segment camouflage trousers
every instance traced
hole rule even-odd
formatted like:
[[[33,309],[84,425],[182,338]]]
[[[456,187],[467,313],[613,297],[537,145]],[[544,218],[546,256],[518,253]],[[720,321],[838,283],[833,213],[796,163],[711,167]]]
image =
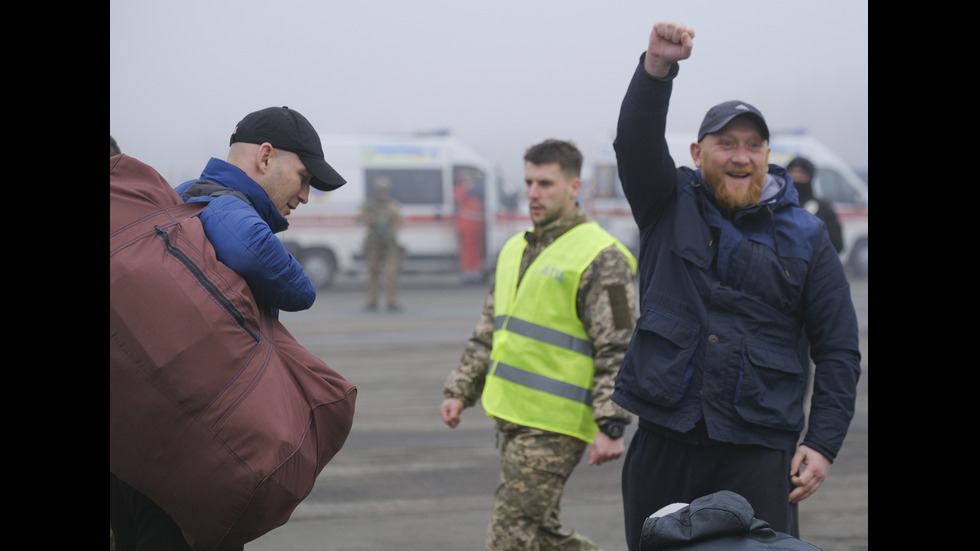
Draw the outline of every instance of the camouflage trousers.
[[[386,300],[389,306],[397,305],[398,293],[397,283],[402,257],[402,248],[396,245],[369,245],[365,247],[365,256],[368,268],[367,302],[369,306],[377,306],[381,289],[381,277],[383,271]]]
[[[487,551],[548,550],[579,551],[594,551],[599,549],[592,541],[572,531],[563,529],[559,520],[560,502],[566,481],[583,456],[587,443],[573,437],[525,427],[519,427],[508,423],[500,433],[500,454],[501,472],[490,522],[486,546]]]

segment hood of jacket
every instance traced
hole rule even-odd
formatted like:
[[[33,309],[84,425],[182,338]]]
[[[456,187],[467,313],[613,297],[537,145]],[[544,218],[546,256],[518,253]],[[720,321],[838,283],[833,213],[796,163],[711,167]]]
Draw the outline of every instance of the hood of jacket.
[[[288,221],[276,208],[264,190],[238,167],[221,159],[211,158],[202,172],[200,179],[186,182],[177,188],[178,194],[184,195],[193,186],[202,180],[220,185],[243,195],[259,215],[270,227],[272,231],[276,233],[286,230],[289,225]],[[191,192],[190,195],[195,196],[199,194]]]
[[[779,212],[787,212],[792,207],[797,206],[798,196],[785,169],[770,163],[759,204],[730,212],[719,207],[713,190],[704,180],[700,169],[694,170],[685,167],[681,169],[689,172],[694,184],[684,188],[684,192],[694,195],[702,215],[708,225],[714,228],[719,240],[718,253],[718,268],[721,279],[727,282],[733,256],[739,249],[742,241],[747,238],[766,243],[780,255],[790,255],[796,257],[806,257],[806,253],[798,250],[801,246],[794,235],[781,233],[777,229],[776,219]]]

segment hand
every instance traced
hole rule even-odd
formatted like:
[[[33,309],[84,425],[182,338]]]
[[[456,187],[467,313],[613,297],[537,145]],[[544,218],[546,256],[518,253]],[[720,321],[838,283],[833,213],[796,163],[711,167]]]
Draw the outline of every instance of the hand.
[[[676,62],[690,57],[693,47],[694,30],[679,22],[657,22],[651,32],[647,51],[644,61],[644,68],[649,74],[659,77],[666,77],[672,65]]]
[[[797,450],[791,462],[791,482],[796,487],[791,492],[789,497],[790,503],[798,503],[814,494],[826,478],[830,468],[830,461],[825,457],[811,448],[801,445]],[[803,465],[803,472],[798,472]]]
[[[602,432],[598,432],[594,438],[591,449],[588,465],[598,465],[619,458],[625,450],[624,438],[612,439]]]
[[[460,424],[460,414],[463,409],[463,402],[456,398],[446,398],[439,407],[439,413],[443,420],[450,428],[454,428]]]

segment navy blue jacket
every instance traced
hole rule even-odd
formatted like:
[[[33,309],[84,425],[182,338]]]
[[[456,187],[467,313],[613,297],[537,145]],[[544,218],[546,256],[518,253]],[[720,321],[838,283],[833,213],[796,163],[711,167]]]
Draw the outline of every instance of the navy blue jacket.
[[[860,364],[858,327],[848,282],[838,256],[820,220],[797,205],[797,193],[783,168],[771,164],[761,204],[724,216],[699,171],[675,167],[664,138],[667,111],[676,65],[667,79],[654,78],[645,72],[641,58],[622,105],[615,143],[620,178],[640,231],[639,271],[641,302],[637,327],[617,379],[613,400],[638,415],[643,423],[687,434],[702,418],[710,440],[740,444],[753,444],[792,452],[805,423],[803,400],[807,376],[797,350],[805,330],[815,367],[815,382],[805,443],[832,461],[841,447],[853,415]]]
[[[200,216],[206,234],[215,249],[217,258],[244,278],[258,303],[277,310],[296,311],[310,308],[315,301],[316,291],[298,261],[288,253],[275,234],[288,228],[288,222],[275,207],[264,190],[236,166],[213,157],[206,166],[199,180],[187,181],[174,189],[186,201],[211,201]]]

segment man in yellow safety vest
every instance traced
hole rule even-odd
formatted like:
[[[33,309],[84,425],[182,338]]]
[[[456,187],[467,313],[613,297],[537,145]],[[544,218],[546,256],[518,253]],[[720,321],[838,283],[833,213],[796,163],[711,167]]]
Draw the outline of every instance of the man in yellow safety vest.
[[[494,285],[485,301],[482,315],[456,369],[452,371],[445,382],[440,413],[447,426],[457,427],[461,411],[481,398],[486,413],[495,420],[500,439],[501,471],[485,549],[599,549],[589,538],[563,528],[559,519],[560,501],[566,481],[590,444],[589,465],[598,465],[618,458],[624,453],[623,430],[633,417],[610,399],[617,374],[634,327],[636,296],[633,280],[637,262],[626,247],[588,218],[576,199],[581,187],[582,153],[569,141],[547,140],[528,149],[524,157],[526,190],[533,228],[510,238],[499,254]]]

